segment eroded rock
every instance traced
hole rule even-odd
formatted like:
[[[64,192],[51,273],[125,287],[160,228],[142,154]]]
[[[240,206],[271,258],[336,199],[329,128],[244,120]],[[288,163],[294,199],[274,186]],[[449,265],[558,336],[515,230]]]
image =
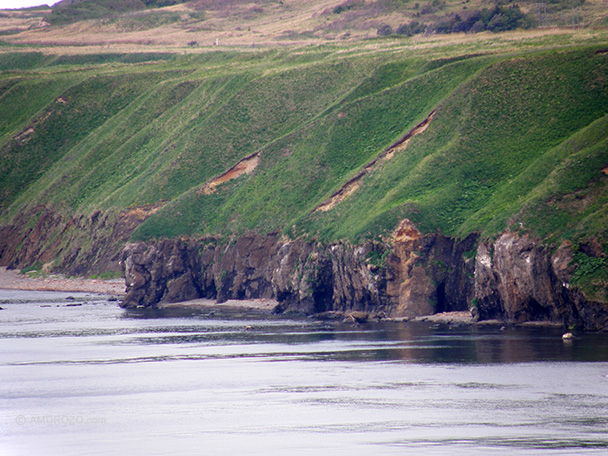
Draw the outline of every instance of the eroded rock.
[[[588,329],[608,328],[608,310],[606,305],[589,300],[569,283],[573,271],[571,246],[566,243],[552,253],[529,237],[506,232],[493,242],[478,242],[477,234],[458,240],[439,235],[422,235],[409,221],[404,221],[395,232],[392,239],[384,243],[372,242],[357,246],[345,243],[323,244],[302,239],[288,240],[274,234],[265,236],[250,234],[221,245],[214,240],[171,240],[127,245],[122,254],[121,261],[127,284],[127,294],[122,306],[152,306],[162,302],[177,302],[188,299],[209,298],[223,302],[230,299],[276,299],[279,303],[275,311],[316,314],[364,312],[394,318],[412,318],[446,312],[470,312],[475,321],[494,320],[521,322],[529,321],[581,326]]]
[[[572,248],[570,242],[564,242],[553,254],[528,236],[520,236],[509,232],[503,234],[491,245],[482,242],[478,247],[475,271],[475,290],[474,303],[477,308],[476,312],[482,320],[496,318],[517,322],[542,321],[555,323],[567,326],[575,325],[590,329],[608,329],[608,305],[586,299],[582,293],[571,286],[570,280],[574,271]]]

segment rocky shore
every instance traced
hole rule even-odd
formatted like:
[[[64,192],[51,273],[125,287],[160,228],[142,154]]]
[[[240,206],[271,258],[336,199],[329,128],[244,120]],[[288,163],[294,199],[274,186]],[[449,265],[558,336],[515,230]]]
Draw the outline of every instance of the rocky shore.
[[[199,299],[209,299],[221,304],[227,301],[273,300],[272,310],[277,313],[292,312],[309,315],[333,312],[344,314],[361,312],[393,319],[412,319],[461,312],[474,321],[498,321],[507,324],[551,324],[588,330],[608,330],[608,304],[586,297],[571,281],[574,272],[572,247],[566,243],[553,250],[540,244],[530,237],[507,231],[491,240],[483,240],[475,232],[460,240],[436,233],[422,234],[409,220],[403,220],[389,238],[355,245],[344,242],[324,243],[305,238],[288,239],[278,234],[245,234],[228,242],[212,238],[196,239],[168,239],[146,242],[121,244],[120,251],[115,242],[92,243],[91,249],[109,270],[121,269],[125,279],[110,280],[71,278],[51,273],[38,277],[20,274],[14,270],[0,269],[0,288],[97,292],[121,296],[122,307],[150,307]],[[5,265],[10,259],[12,267],[24,267],[28,262],[18,262],[5,247],[1,258]]]
[[[213,299],[220,303],[230,300],[270,299],[276,301],[275,313],[294,312],[306,315],[364,313],[392,319],[413,319],[441,314],[450,322],[458,315],[459,321],[479,321],[521,324],[557,325],[592,330],[608,330],[608,305],[587,298],[570,283],[572,253],[567,244],[552,252],[529,237],[506,232],[493,241],[481,241],[475,233],[461,240],[435,234],[422,234],[405,219],[386,242],[369,242],[359,245],[343,243],[324,244],[306,239],[285,239],[278,235],[244,235],[227,244],[211,239],[176,239],[126,245],[120,259],[127,285],[127,293],[122,303],[123,307],[146,307],[201,298]]]

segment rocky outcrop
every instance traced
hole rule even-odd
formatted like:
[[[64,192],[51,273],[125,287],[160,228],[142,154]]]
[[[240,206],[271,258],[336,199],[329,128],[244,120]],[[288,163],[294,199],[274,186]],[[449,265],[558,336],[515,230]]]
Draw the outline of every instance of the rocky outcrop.
[[[370,314],[410,318],[442,312],[471,311],[477,320],[497,319],[512,322],[545,321],[589,329],[608,329],[608,304],[587,297],[570,283],[574,272],[572,246],[566,242],[553,252],[530,237],[505,232],[494,241],[480,241],[475,234],[459,240],[436,234],[421,234],[409,220],[403,220],[389,239],[352,246],[347,243],[324,244],[306,239],[288,240],[277,234],[264,235],[248,234],[224,244],[215,239],[168,240],[124,245],[132,231],[157,208],[137,208],[120,212],[98,212],[69,218],[40,205],[11,225],[0,227],[0,264],[18,268],[37,263],[48,271],[57,270],[73,275],[87,275],[121,269],[126,279],[127,295],[122,306],[153,306],[162,302],[178,302],[201,297],[212,298],[222,302],[231,299],[271,298],[278,301],[277,312],[321,313],[362,311]],[[581,247],[588,256],[602,255],[601,249],[591,242]]]
[[[390,243],[390,252],[387,258],[387,292],[398,305],[392,313],[400,316],[413,317],[443,312],[468,310],[474,287],[474,254],[468,254],[474,251],[477,241],[477,235],[473,234],[460,241],[440,235],[422,235],[410,221],[404,219],[394,233]]]
[[[442,312],[471,311],[476,319],[498,319],[511,322],[540,321],[579,326],[588,329],[608,329],[608,308],[603,303],[590,301],[568,284],[573,273],[571,247],[566,243],[553,253],[527,236],[505,233],[494,242],[479,242],[477,234],[458,240],[439,235],[424,235],[405,219],[386,242],[370,242],[357,246],[344,243],[324,244],[303,239],[289,240],[276,235],[245,235],[225,245],[213,240],[168,240],[127,245],[120,258],[127,284],[127,295],[122,306],[153,306],[161,302],[174,302],[200,297],[213,298],[221,302],[230,299],[272,298],[278,301],[277,312],[295,311],[305,314],[360,311],[392,317],[414,317]]]
[[[383,297],[377,285],[382,280],[371,272],[366,261],[366,254],[374,247],[370,245],[355,247],[339,244],[326,247],[314,242],[301,240],[285,240],[276,235],[261,236],[252,234],[243,236],[226,245],[220,244],[211,239],[200,241],[167,240],[153,243],[128,244],[123,251],[121,262],[127,284],[127,295],[122,306],[152,306],[160,302],[173,302],[200,297],[213,298],[221,302],[232,299],[274,298],[279,301],[278,311],[295,311],[305,313],[318,313],[331,310],[368,309],[380,310],[383,305]]]
[[[111,209],[105,212],[97,210],[92,213],[68,216],[60,211],[46,206],[40,205],[18,215],[11,223],[0,227],[0,265],[14,269],[34,266],[47,272],[58,271],[70,275],[88,275],[111,272],[120,273],[119,257],[125,243],[137,226],[157,210],[160,206],[137,207],[121,211]]]
[[[388,243],[369,242],[357,247],[346,243],[323,244],[302,239],[288,240],[276,235],[245,235],[226,245],[220,244],[211,239],[197,241],[174,240],[126,245],[121,262],[127,283],[127,294],[123,306],[152,306],[160,302],[170,302],[199,297],[214,298],[221,302],[230,299],[273,298],[278,301],[277,311],[294,311],[308,314],[332,311],[364,311],[396,317],[426,315],[441,311],[468,310],[469,295],[473,289],[473,260],[465,258],[464,252],[474,248],[476,237],[472,236],[460,242],[438,235],[423,236],[407,221],[403,221]]]
[[[475,265],[475,282],[473,304],[475,314],[481,319],[497,318],[514,322],[537,321],[548,321],[569,326],[574,325],[589,329],[608,329],[608,305],[587,299],[580,291],[571,286],[570,282],[573,272],[571,246],[567,243],[562,244],[553,254],[545,247],[540,245],[528,236],[521,236],[508,232],[502,234],[493,244],[481,243],[478,248]]]

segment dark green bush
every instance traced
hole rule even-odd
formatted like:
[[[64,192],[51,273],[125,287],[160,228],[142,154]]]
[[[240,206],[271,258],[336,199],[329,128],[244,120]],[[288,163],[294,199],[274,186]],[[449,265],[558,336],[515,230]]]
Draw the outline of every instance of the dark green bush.
[[[426,26],[418,21],[413,21],[408,24],[403,24],[399,26],[396,30],[396,34],[403,35],[412,36],[417,34],[421,34],[425,32]]]
[[[388,36],[393,34],[393,30],[391,26],[387,24],[384,24],[377,29],[377,35],[382,36]]]
[[[449,33],[470,32],[475,33],[484,31],[499,32],[517,29],[527,29],[532,27],[534,23],[533,19],[521,11],[518,5],[514,5],[510,7],[497,6],[492,9],[484,9],[465,14],[456,14],[450,18],[435,25],[434,29],[436,33]]]

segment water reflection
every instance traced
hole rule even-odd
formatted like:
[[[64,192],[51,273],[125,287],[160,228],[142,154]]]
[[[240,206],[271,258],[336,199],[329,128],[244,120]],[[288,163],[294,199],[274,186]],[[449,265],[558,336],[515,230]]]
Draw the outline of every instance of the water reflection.
[[[368,361],[402,361],[420,363],[451,363],[470,364],[513,363],[540,361],[608,361],[608,339],[605,334],[593,333],[582,334],[574,341],[561,340],[562,330],[554,328],[502,328],[494,326],[442,325],[419,322],[371,322],[355,326],[348,323],[318,322],[307,318],[291,319],[248,310],[232,309],[196,309],[173,308],[128,311],[122,318],[155,321],[161,326],[148,328],[145,335],[124,342],[131,344],[242,344],[246,345],[259,344],[282,347],[268,350],[268,356],[321,360]],[[170,321],[179,319],[183,324],[163,326],[163,321]],[[299,346],[295,352],[283,346]]]

